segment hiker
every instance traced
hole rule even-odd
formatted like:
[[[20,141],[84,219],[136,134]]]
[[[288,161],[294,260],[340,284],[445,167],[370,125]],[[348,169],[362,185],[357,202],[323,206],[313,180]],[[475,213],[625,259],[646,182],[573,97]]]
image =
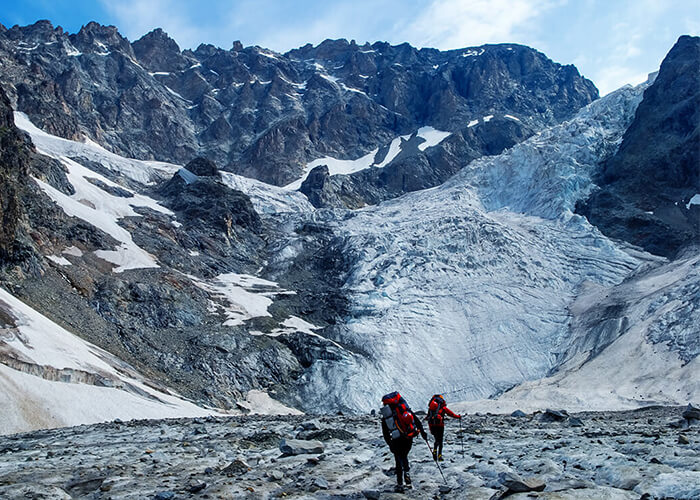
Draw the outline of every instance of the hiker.
[[[380,412],[382,419],[382,430],[384,438],[395,458],[397,483],[396,490],[400,492],[404,490],[404,482],[407,487],[411,488],[410,466],[408,458],[413,442],[413,438],[419,434],[427,441],[427,435],[419,418],[416,417],[398,392],[394,392],[384,396],[382,400],[383,406]]]
[[[446,402],[442,395],[437,394],[432,396],[428,406],[428,413],[426,419],[428,421],[430,433],[434,436],[435,440],[433,450],[433,459],[437,461],[443,461],[442,451],[443,449],[444,427],[444,418],[445,414],[453,418],[460,419],[463,417],[453,412],[446,406]]]

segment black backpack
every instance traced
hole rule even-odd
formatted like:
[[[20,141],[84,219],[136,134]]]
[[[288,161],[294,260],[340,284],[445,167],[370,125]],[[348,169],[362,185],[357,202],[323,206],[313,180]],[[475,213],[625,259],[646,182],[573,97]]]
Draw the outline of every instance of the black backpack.
[[[429,402],[428,408],[427,419],[428,423],[432,426],[439,425],[439,415],[443,407],[445,407],[446,403],[442,395],[438,394],[434,394]]]

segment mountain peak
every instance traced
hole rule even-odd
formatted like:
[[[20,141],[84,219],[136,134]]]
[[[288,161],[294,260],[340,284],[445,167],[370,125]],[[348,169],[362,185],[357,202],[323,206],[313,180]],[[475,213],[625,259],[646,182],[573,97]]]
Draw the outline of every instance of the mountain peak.
[[[182,55],[178,44],[164,31],[160,28],[156,28],[131,44],[136,58],[147,70],[156,72],[160,71],[165,72],[180,71],[190,66],[190,61]]]

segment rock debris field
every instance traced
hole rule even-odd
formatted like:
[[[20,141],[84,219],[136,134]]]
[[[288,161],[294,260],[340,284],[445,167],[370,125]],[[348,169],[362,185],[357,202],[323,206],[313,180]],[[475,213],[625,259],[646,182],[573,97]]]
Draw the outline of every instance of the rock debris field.
[[[115,422],[0,437],[0,499],[167,499],[280,498],[374,499],[409,498],[483,499],[502,498],[581,499],[700,498],[700,410],[651,406],[637,411],[569,414],[555,411],[519,416],[481,414],[465,416],[462,422],[463,454],[458,421],[447,422],[444,469],[445,485],[424,441],[416,440],[410,455],[413,489],[395,493],[394,460],[382,438],[378,416],[257,416]]]

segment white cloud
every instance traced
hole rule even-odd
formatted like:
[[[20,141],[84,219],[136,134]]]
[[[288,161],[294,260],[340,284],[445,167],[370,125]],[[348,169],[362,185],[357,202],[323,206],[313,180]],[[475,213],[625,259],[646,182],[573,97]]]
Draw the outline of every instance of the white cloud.
[[[187,11],[187,2],[167,0],[127,0],[119,2],[108,0],[100,0],[105,10],[117,19],[117,26],[122,34],[132,41],[136,40],[157,27],[161,27],[165,31],[177,42],[181,49],[195,47],[208,39],[210,26],[203,26],[197,27],[192,21]]]
[[[639,72],[637,68],[630,66],[605,66],[597,71],[595,77],[595,83],[599,90],[601,97],[627,84],[636,85],[647,80],[648,76],[648,72]]]
[[[434,0],[419,14],[416,19],[398,30],[398,34],[420,46],[447,49],[459,48],[487,43],[499,43],[517,41],[526,32],[531,31],[531,22],[557,3],[549,0]]]

